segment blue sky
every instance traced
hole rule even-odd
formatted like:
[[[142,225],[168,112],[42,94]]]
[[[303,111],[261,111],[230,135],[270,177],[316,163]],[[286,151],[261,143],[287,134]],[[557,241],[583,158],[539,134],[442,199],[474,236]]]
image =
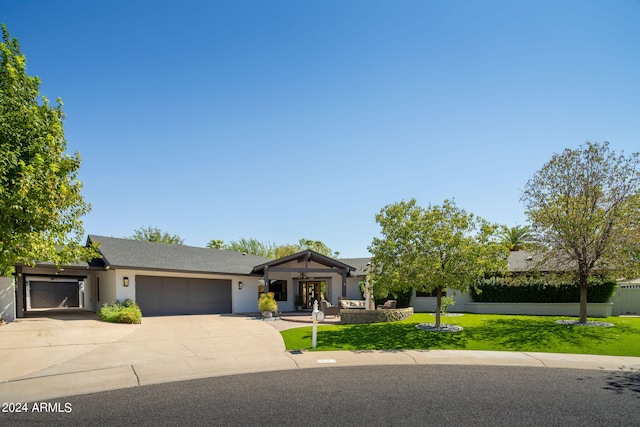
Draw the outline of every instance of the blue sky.
[[[21,43],[29,73],[42,79],[41,93],[51,99],[62,98],[67,116],[65,128],[69,151],[80,151],[83,161],[80,172],[85,197],[94,208],[83,220],[88,233],[125,237],[141,226],[155,226],[184,238],[187,245],[203,246],[211,239],[236,240],[243,236],[276,243],[292,243],[303,237],[322,241],[346,257],[367,256],[367,247],[379,230],[374,217],[385,205],[414,197],[425,207],[453,197],[459,206],[490,221],[510,225],[527,223],[519,194],[533,174],[557,152],[591,141],[609,141],[615,150],[640,151],[640,1],[624,1],[304,1],[70,1],[0,0],[0,20]]]

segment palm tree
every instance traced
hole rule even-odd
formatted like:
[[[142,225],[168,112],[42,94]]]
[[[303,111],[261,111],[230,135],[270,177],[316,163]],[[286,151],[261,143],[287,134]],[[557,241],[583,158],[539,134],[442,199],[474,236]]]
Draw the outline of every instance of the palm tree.
[[[534,238],[530,226],[521,226],[517,225],[513,227],[503,226],[500,233],[500,237],[502,238],[502,242],[508,247],[510,251],[517,251],[526,249],[527,246],[532,246]]]

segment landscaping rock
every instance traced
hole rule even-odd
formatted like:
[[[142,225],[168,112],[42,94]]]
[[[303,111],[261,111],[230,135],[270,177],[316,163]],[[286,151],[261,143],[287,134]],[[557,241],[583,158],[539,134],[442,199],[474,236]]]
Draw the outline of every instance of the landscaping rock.
[[[459,332],[463,330],[463,328],[459,326],[455,325],[447,324],[442,324],[438,327],[431,323],[416,324],[416,328],[432,332]]]
[[[585,323],[581,323],[577,320],[556,320],[555,323],[562,324],[562,325],[579,326],[603,327],[614,327],[615,325],[611,323],[598,321],[588,321]]]

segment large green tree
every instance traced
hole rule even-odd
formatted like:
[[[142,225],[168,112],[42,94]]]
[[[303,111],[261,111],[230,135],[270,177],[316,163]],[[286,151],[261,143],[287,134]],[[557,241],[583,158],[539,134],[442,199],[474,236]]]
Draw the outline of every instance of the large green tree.
[[[180,236],[176,234],[171,234],[160,229],[156,227],[142,227],[134,231],[133,235],[132,235],[127,238],[135,240],[139,240],[169,244],[184,244],[184,240]]]
[[[72,155],[66,153],[66,142],[64,134],[62,102],[58,99],[56,107],[51,105],[45,96],[40,97],[40,78],[26,73],[26,57],[22,54],[18,40],[10,37],[6,26],[2,25],[3,40],[0,44],[0,274],[9,275],[16,263],[31,264],[37,260],[53,262],[58,265],[81,259],[88,259],[96,253],[83,245],[84,232],[81,219],[91,209],[81,195],[82,185],[77,176],[81,161],[80,156],[77,152]]]
[[[587,294],[589,278],[595,270],[614,271],[620,275],[638,274],[639,259],[635,255],[639,247],[640,195],[640,154],[636,153],[626,156],[613,151],[607,142],[602,144],[587,142],[576,149],[566,149],[560,154],[555,154],[527,183],[521,198],[525,205],[527,214],[539,241],[548,249],[548,257],[573,270],[579,279],[580,287],[580,322],[584,324],[587,320]]]
[[[493,238],[497,227],[480,218],[457,207],[453,201],[447,200],[441,205],[430,206],[426,209],[418,206],[415,199],[385,206],[376,217],[376,221],[381,225],[380,238],[375,238],[369,249],[372,255],[370,281],[373,287],[374,295],[384,295],[403,292],[413,289],[423,292],[436,292],[436,326],[440,327],[440,312],[442,292],[445,288],[464,291],[486,272],[500,270],[506,267],[507,249]]]

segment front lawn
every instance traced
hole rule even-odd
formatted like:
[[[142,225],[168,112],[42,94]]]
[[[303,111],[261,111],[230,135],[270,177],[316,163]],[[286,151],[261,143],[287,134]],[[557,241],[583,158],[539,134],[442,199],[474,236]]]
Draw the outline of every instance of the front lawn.
[[[423,313],[419,313],[404,321],[391,323],[379,323],[368,325],[330,325],[318,327],[317,351],[344,350],[452,349],[542,352],[631,356],[640,356],[640,318],[629,318],[611,317],[604,319],[588,319],[613,323],[615,327],[600,327],[568,326],[556,324],[555,319],[570,319],[566,317],[465,314],[459,317],[442,317],[442,323],[461,325],[465,330],[456,333],[432,332],[416,329],[418,323],[435,323],[435,316]],[[311,349],[312,326],[281,331],[287,350]]]

